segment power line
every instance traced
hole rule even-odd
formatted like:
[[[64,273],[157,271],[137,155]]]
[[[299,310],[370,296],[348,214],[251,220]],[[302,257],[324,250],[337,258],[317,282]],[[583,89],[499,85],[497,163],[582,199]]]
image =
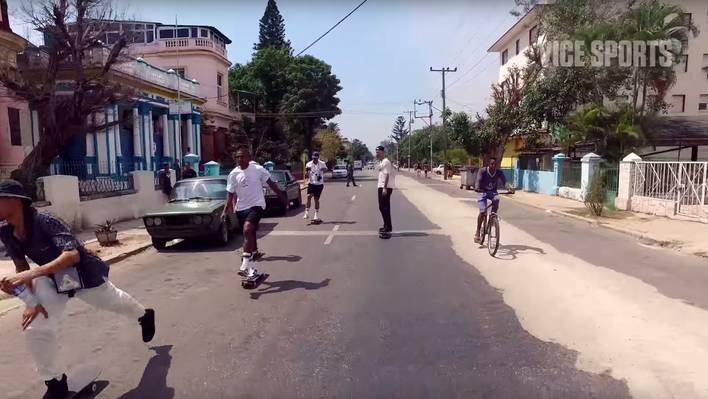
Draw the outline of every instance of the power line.
[[[309,45],[297,54],[296,56],[299,56],[313,46],[320,40],[323,38],[340,24],[345,20],[352,14],[367,2],[369,0],[363,0],[360,4],[351,11],[328,30]]]

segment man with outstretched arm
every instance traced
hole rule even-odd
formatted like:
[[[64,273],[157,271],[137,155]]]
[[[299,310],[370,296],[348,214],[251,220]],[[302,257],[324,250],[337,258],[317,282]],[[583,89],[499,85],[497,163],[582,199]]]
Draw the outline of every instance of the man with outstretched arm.
[[[69,299],[75,297],[95,308],[109,311],[137,321],[142,330],[142,338],[145,343],[151,341],[155,333],[155,312],[151,309],[147,309],[131,296],[114,285],[108,279],[109,267],[104,261],[87,250],[62,220],[48,213],[37,211],[31,204],[31,199],[25,195],[21,184],[13,180],[0,180],[0,219],[8,223],[0,228],[0,238],[15,265],[17,273],[0,280],[0,290],[19,297],[26,305],[22,320],[22,325],[28,349],[35,362],[39,374],[47,387],[46,398],[64,398],[68,393],[67,377],[57,363],[58,353],[57,330],[62,319]],[[30,268],[27,257],[39,266]],[[87,331],[93,326],[86,326]]]
[[[225,223],[227,217],[233,213],[234,203],[236,208],[236,213],[244,238],[242,257],[242,262],[238,274],[250,278],[257,274],[254,264],[253,256],[257,250],[257,232],[259,223],[266,206],[263,185],[266,184],[286,202],[287,200],[285,194],[275,182],[271,180],[269,172],[263,167],[255,162],[251,162],[251,157],[249,149],[242,145],[238,150],[236,155],[237,167],[229,174],[227,182],[227,197],[222,217]]]

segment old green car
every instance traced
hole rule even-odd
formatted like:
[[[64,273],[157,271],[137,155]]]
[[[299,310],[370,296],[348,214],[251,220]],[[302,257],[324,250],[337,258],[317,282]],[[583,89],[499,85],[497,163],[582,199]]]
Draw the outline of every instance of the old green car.
[[[181,180],[174,186],[167,204],[160,208],[147,212],[143,219],[146,228],[151,237],[154,247],[159,250],[165,248],[167,242],[171,240],[181,238],[214,237],[219,244],[225,245],[229,242],[232,232],[239,227],[235,214],[230,214],[225,223],[221,221],[221,216],[225,202],[227,180],[226,176],[210,176]]]

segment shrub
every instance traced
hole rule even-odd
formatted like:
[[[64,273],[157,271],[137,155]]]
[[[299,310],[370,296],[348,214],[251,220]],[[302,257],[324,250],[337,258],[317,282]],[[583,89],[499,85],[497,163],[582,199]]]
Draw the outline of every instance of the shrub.
[[[602,215],[606,198],[606,193],[604,180],[599,172],[594,177],[591,183],[589,191],[586,193],[584,202],[586,207],[592,212],[592,214],[598,217]]]

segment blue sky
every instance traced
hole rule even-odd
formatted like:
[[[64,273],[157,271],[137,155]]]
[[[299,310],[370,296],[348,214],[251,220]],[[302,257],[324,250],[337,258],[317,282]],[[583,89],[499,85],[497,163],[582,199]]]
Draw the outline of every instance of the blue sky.
[[[432,99],[437,108],[442,108],[440,94],[441,78],[439,73],[429,72],[429,67],[457,66],[459,71],[448,75],[448,107],[455,111],[465,111],[472,114],[482,110],[489,100],[490,86],[497,79],[499,61],[496,54],[487,54],[486,49],[516,21],[509,13],[513,0],[370,0],[356,12],[307,52],[329,63],[340,80],[343,88],[339,95],[343,114],[333,120],[341,125],[343,136],[363,140],[371,149],[390,134],[395,117],[412,108],[413,99]],[[250,58],[253,44],[258,39],[258,23],[268,0],[191,0],[114,0],[114,4],[129,17],[166,23],[172,23],[177,15],[180,24],[200,24],[216,26],[233,41],[228,50],[231,62],[245,63]],[[278,5],[286,23],[286,34],[296,53],[304,48],[357,5],[362,0],[279,0]],[[20,0],[8,0],[14,30],[23,37],[29,31],[19,20]],[[417,120],[413,128],[425,126],[423,120]]]

